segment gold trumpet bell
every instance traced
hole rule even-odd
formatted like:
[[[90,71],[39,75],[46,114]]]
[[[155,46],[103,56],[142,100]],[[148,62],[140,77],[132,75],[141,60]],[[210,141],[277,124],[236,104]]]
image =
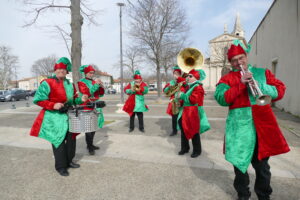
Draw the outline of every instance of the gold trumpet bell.
[[[204,61],[204,57],[203,55],[198,49],[194,48],[186,48],[181,51],[180,52],[177,57],[177,63],[179,67],[183,72],[187,73],[191,70],[194,69],[198,69],[203,65]]]

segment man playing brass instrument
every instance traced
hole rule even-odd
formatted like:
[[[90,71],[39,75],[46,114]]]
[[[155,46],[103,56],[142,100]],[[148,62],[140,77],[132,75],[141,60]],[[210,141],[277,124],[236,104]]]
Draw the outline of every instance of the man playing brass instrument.
[[[249,188],[249,178],[247,170],[251,162],[256,174],[256,179],[254,188],[259,200],[265,200],[269,199],[272,192],[270,184],[271,177],[270,168],[268,163],[269,157],[288,152],[290,149],[278,125],[272,110],[270,104],[264,105],[257,104],[257,100],[246,86],[256,81],[262,93],[271,97],[273,102],[283,98],[285,91],[285,85],[279,80],[267,69],[254,67],[248,63],[247,53],[250,51],[250,46],[246,47],[239,40],[235,40],[228,51],[227,55],[228,59],[232,66],[232,71],[222,77],[217,85],[215,93],[215,98],[221,106],[229,106],[229,111],[226,123],[225,144],[225,159],[231,163],[234,167],[235,177],[233,185],[238,194],[238,199],[249,199],[251,195]],[[243,67],[245,72],[241,73],[241,67]]]
[[[167,95],[166,96],[170,97],[170,101],[167,108],[166,113],[172,116],[172,132],[169,136],[173,136],[177,134],[177,119],[179,111],[180,102],[176,99],[174,98],[175,92],[177,92],[179,91],[182,84],[185,83],[185,79],[181,77],[181,73],[183,72],[181,70],[177,65],[173,67],[173,72],[174,80],[172,80],[164,86],[163,92]]]
[[[134,76],[134,81],[130,82],[124,89],[124,92],[129,95],[129,96],[124,105],[123,110],[129,114],[130,116],[130,123],[129,132],[131,132],[134,130],[134,126],[135,114],[137,114],[139,122],[139,131],[144,132],[143,112],[144,112],[148,111],[148,107],[145,104],[144,99],[144,95],[148,93],[148,85],[142,81],[142,78],[140,74],[139,70],[136,70]]]

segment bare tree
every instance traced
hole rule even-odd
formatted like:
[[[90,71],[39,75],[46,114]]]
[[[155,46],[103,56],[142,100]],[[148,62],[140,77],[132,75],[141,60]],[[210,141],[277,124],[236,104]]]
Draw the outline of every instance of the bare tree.
[[[141,57],[142,55],[142,50],[137,46],[128,46],[126,49],[124,56],[124,66],[127,67],[127,71],[129,72],[132,77],[133,75],[135,70],[143,68],[143,65],[141,64],[143,61]]]
[[[130,34],[137,43],[139,45],[144,49],[144,53],[147,59],[152,62],[155,66],[156,70],[156,76],[158,87],[158,98],[162,97],[161,96],[161,81],[160,70],[162,66],[162,59],[163,51],[168,51],[171,49],[167,48],[170,44],[179,43],[187,32],[188,28],[186,20],[185,12],[181,9],[178,0],[137,0],[134,5],[130,0],[127,0],[129,4],[129,16],[131,21],[130,24]]]
[[[11,50],[9,47],[5,46],[0,46],[0,88],[5,89],[9,88],[8,87],[8,83],[12,78],[12,77],[14,73],[16,80],[17,78],[17,71],[18,57],[14,55],[11,54]]]
[[[22,0],[25,4],[30,6],[33,8],[27,13],[33,15],[33,17],[30,21],[25,24],[25,26],[30,26],[36,23],[38,19],[41,14],[47,11],[61,11],[66,9],[71,12],[71,34],[70,34],[72,42],[71,51],[71,57],[73,68],[73,81],[76,82],[80,79],[80,74],[78,70],[81,65],[82,51],[82,46],[81,31],[84,18],[90,23],[96,24],[94,18],[98,11],[93,10],[87,5],[87,1],[81,0],[70,0],[70,5],[61,5],[61,1],[55,0]],[[63,35],[63,31],[59,27],[59,31],[64,40],[67,47],[68,47],[65,37]],[[69,52],[69,47],[68,50]]]
[[[31,72],[36,76],[49,76],[51,75],[53,71],[53,67],[55,64],[57,59],[58,59],[55,55],[51,55],[44,58],[39,59],[35,61],[31,68]]]
[[[172,76],[167,72],[170,72],[173,66],[175,66],[177,62],[177,56],[180,51],[183,47],[185,43],[185,39],[183,38],[180,43],[169,43],[169,45],[166,45],[163,49],[161,57],[162,62],[162,66],[164,70],[165,78],[166,78],[165,81],[168,81]]]

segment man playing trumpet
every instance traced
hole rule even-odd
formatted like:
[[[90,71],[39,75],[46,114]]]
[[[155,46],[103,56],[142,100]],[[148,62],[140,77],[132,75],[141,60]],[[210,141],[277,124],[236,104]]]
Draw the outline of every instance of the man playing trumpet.
[[[235,40],[228,51],[227,55],[229,61],[233,68],[231,72],[221,78],[217,86],[215,93],[215,98],[220,105],[229,107],[229,111],[226,123],[225,144],[225,159],[231,163],[234,167],[235,177],[233,185],[238,194],[238,199],[249,199],[251,194],[249,190],[249,178],[247,170],[251,162],[256,174],[256,179],[254,188],[259,200],[265,200],[269,199],[272,192],[270,184],[271,177],[270,168],[268,163],[269,157],[287,152],[290,150],[288,145],[280,130],[270,105],[263,102],[270,97],[273,102],[283,98],[285,91],[285,85],[279,80],[267,69],[254,67],[248,63],[247,53],[251,50],[249,45],[247,49],[239,40]],[[262,99],[262,104],[252,90],[262,91],[260,97],[266,96],[266,99]]]
[[[172,132],[169,136],[173,136],[177,134],[177,119],[179,111],[180,102],[174,98],[175,92],[178,92],[180,89],[181,85],[183,85],[185,81],[185,80],[181,75],[182,71],[177,65],[173,67],[173,72],[174,80],[172,80],[164,86],[163,92],[167,95],[166,96],[170,97],[170,101],[167,108],[166,113],[172,116]]]
[[[145,104],[144,99],[144,95],[148,93],[148,85],[142,81],[142,78],[140,73],[139,70],[136,70],[133,77],[134,81],[131,82],[124,88],[124,92],[129,95],[129,96],[124,105],[123,110],[129,114],[130,115],[130,119],[129,132],[131,132],[134,130],[134,126],[135,114],[137,114],[139,122],[139,131],[144,132],[143,112],[144,112],[148,111],[148,107]]]

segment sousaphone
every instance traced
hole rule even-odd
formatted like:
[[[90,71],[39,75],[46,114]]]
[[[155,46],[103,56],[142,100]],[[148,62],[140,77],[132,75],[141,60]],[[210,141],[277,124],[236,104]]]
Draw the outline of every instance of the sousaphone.
[[[188,73],[190,70],[195,69],[199,69],[204,63],[204,57],[203,55],[198,49],[194,48],[186,48],[179,52],[179,53],[177,57],[177,63],[179,67],[183,72]]]

